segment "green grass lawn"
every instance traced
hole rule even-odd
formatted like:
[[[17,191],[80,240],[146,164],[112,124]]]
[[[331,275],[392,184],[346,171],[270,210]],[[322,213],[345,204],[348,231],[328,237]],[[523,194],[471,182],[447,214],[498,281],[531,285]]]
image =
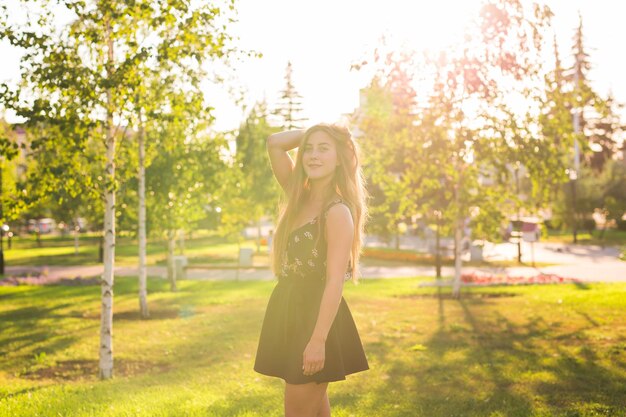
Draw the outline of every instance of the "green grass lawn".
[[[99,237],[95,235],[81,235],[79,242],[79,252],[75,254],[73,237],[47,236],[42,237],[42,247],[38,246],[34,236],[15,238],[11,249],[5,249],[5,258],[8,265],[16,266],[93,265],[98,263]],[[222,264],[235,263],[237,259],[238,245],[219,236],[206,235],[185,240],[185,254],[190,258],[190,263],[213,264]],[[129,237],[118,237],[116,243],[116,265],[138,265],[138,252],[137,241]],[[147,265],[166,265],[166,240],[149,239],[147,246]],[[261,246],[262,254],[255,256],[255,263],[268,264],[266,246]],[[242,241],[242,247],[256,248],[255,242],[251,240]]]
[[[347,283],[344,293],[359,328],[371,369],[328,386],[334,416],[483,417],[561,416],[565,417],[626,416],[626,284],[563,285],[479,288],[466,289],[460,302],[434,288],[417,288],[425,279],[364,280],[357,286]],[[100,382],[96,377],[99,327],[99,286],[0,287],[0,416],[282,416],[283,381],[256,374],[252,369],[262,318],[274,282],[236,282],[180,281],[178,293],[168,292],[166,281],[149,280],[151,320],[138,320],[135,278],[117,278],[114,325],[115,379]]]
[[[577,232],[577,240],[579,244],[614,246],[626,245],[626,231],[622,231],[614,229],[609,229],[602,234],[602,230],[596,230],[592,232],[581,230]],[[569,244],[573,242],[573,236],[571,231],[549,230],[547,236],[542,236],[540,241],[558,243],[567,243]]]

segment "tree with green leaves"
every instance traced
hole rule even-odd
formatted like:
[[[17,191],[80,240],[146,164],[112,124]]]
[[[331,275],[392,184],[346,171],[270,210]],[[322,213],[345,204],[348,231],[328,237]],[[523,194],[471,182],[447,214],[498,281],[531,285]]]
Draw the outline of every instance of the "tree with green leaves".
[[[543,160],[535,160],[539,169],[550,174],[544,176],[544,182],[550,182],[550,195],[553,214],[552,226],[572,229],[574,243],[577,243],[577,230],[584,221],[590,222],[592,213],[597,209],[603,210],[602,181],[604,167],[611,159],[617,150],[616,136],[623,130],[623,125],[616,113],[619,107],[610,96],[604,99],[592,88],[589,76],[592,66],[589,55],[585,46],[582,17],[579,17],[579,23],[575,31],[572,52],[574,63],[568,68],[564,68],[561,63],[555,41],[555,51],[556,61],[554,69],[548,72],[544,91],[540,98],[541,110],[539,121],[542,137],[546,139],[541,142],[541,152],[547,156]]]
[[[532,102],[532,86],[537,85],[541,72],[543,35],[550,22],[551,10],[538,4],[522,5],[518,1],[500,0],[487,2],[481,8],[477,26],[466,34],[466,42],[457,51],[452,51],[447,59],[439,60],[437,67],[442,80],[434,90],[437,103],[443,104],[450,111],[440,111],[433,128],[446,131],[449,136],[448,161],[443,160],[453,193],[452,203],[448,207],[455,232],[455,273],[453,294],[459,296],[461,267],[460,246],[463,226],[467,218],[473,219],[475,233],[482,232],[484,238],[495,235],[506,215],[513,215],[515,206],[521,204],[515,185],[515,166],[529,159],[542,158],[533,146],[534,136],[525,122],[527,115],[516,113],[509,102],[516,99]]]
[[[168,243],[168,275],[172,290],[176,291],[176,283],[173,271],[173,259],[177,233],[194,230],[198,222],[206,217],[205,207],[209,201],[209,196],[218,190],[227,167],[222,155],[227,147],[226,141],[222,136],[209,134],[207,130],[210,119],[196,118],[201,113],[203,104],[201,96],[192,94],[178,96],[170,94],[170,110],[168,118],[163,118],[151,128],[146,127],[146,142],[157,146],[146,169],[146,204],[149,234],[154,236],[159,235],[165,236]]]
[[[239,191],[244,201],[242,207],[248,207],[245,211],[249,221],[254,221],[257,225],[257,253],[260,252],[260,246],[261,230],[260,226],[262,217],[272,214],[280,196],[280,190],[273,176],[266,153],[266,141],[268,136],[279,130],[271,126],[268,121],[267,103],[261,102],[255,104],[250,111],[246,119],[240,126],[236,138],[235,169],[242,171]]]
[[[3,227],[7,220],[16,215],[18,206],[13,206],[9,215],[5,215],[5,195],[11,195],[15,196],[17,193],[16,186],[17,174],[16,165],[13,161],[18,156],[19,150],[15,133],[11,128],[11,126],[2,119],[0,119],[0,227]],[[5,274],[4,239],[4,230],[0,230],[0,275]]]
[[[114,264],[115,226],[114,216],[116,179],[115,174],[115,153],[124,99],[123,76],[133,65],[125,65],[136,58],[127,56],[123,59],[116,52],[116,47],[120,47],[118,28],[133,26],[128,20],[130,14],[119,15],[115,3],[99,3],[92,8],[83,3],[67,2],[63,5],[77,17],[74,21],[60,30],[56,29],[50,2],[39,3],[41,18],[35,22],[26,22],[20,26],[2,20],[2,38],[7,39],[15,46],[23,48],[26,52],[22,60],[23,66],[30,69],[29,74],[23,74],[23,84],[17,91],[11,91],[5,86],[4,104],[26,119],[29,126],[46,125],[46,133],[53,134],[38,139],[42,142],[53,142],[56,148],[65,152],[60,159],[70,165],[61,177],[73,172],[75,178],[81,178],[80,152],[84,147],[89,136],[101,137],[105,148],[106,160],[102,176],[105,202],[104,226],[105,230],[104,269],[102,280],[102,303],[100,357],[100,377],[111,378],[113,369],[112,332],[113,270]],[[23,3],[26,9],[32,3]]]
[[[591,167],[594,171],[599,172],[603,171],[607,164],[617,153],[619,149],[618,138],[626,129],[626,125],[621,119],[619,115],[624,106],[616,101],[612,94],[609,94],[607,98],[602,100],[595,106],[596,114],[590,122],[588,128],[590,152],[585,155],[585,163]]]
[[[105,206],[103,219],[105,236],[100,349],[100,377],[111,378],[113,373],[112,320],[114,266],[116,191],[119,185],[116,176],[116,157],[118,140],[124,136],[124,131],[139,112],[133,100],[137,97],[137,87],[141,85],[141,66],[152,61],[161,74],[182,90],[197,92],[205,74],[202,68],[208,56],[222,57],[230,50],[228,30],[235,4],[230,0],[221,5],[177,1],[164,4],[147,1],[126,2],[118,1],[101,1],[79,2],[67,0],[60,2],[21,2],[27,14],[34,13],[40,18],[15,23],[9,21],[6,5],[1,6],[4,12],[0,21],[0,37],[25,51],[22,62],[28,73],[23,73],[22,84],[16,89],[2,85],[2,104],[24,118],[28,127],[46,125],[46,135],[37,140],[53,144],[61,162],[68,165],[60,174],[61,178],[83,178],[83,151],[90,142],[100,141],[105,151],[100,176]],[[62,6],[74,17],[71,23],[60,28],[55,24],[53,8]]]
[[[541,59],[542,35],[551,15],[550,10],[533,4],[530,11],[514,0],[486,2],[481,9],[477,27],[466,34],[465,43],[425,62],[424,74],[432,75],[424,86],[425,98],[419,101],[413,118],[410,104],[404,106],[406,117],[397,117],[398,126],[386,122],[393,111],[393,95],[388,95],[388,103],[378,117],[383,129],[370,131],[367,124],[360,125],[358,129],[382,141],[374,152],[389,154],[384,158],[377,158],[380,162],[379,172],[395,173],[396,183],[403,185],[393,199],[426,215],[442,217],[454,235],[455,245],[455,274],[453,292],[456,297],[460,293],[461,245],[463,230],[468,218],[475,224],[474,231],[485,237],[492,236],[497,232],[505,214],[513,209],[516,197],[512,191],[513,164],[512,153],[521,152],[519,145],[532,139],[530,131],[523,126],[523,118],[513,112],[508,101],[517,95],[530,100],[526,86],[538,77]],[[411,77],[396,77],[398,84],[411,85]],[[389,139],[385,140],[387,132],[396,132]],[[411,96],[399,94],[400,98]]]
[[[368,223],[368,233],[373,233],[388,241],[395,236],[396,249],[399,245],[399,225],[415,212],[415,200],[406,197],[414,192],[406,174],[409,155],[418,160],[420,151],[416,146],[417,132],[415,128],[416,112],[416,92],[411,84],[414,76],[414,55],[405,51],[397,51],[389,50],[383,39],[381,45],[372,55],[352,68],[360,70],[366,65],[373,66],[376,72],[369,85],[361,91],[361,101],[360,106],[352,117],[363,152],[363,164],[371,198],[369,205],[371,218]]]

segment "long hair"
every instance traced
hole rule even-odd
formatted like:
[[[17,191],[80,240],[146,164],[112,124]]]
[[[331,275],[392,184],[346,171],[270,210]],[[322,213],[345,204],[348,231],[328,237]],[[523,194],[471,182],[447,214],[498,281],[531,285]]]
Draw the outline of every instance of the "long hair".
[[[321,123],[313,126],[306,130],[299,146],[294,170],[287,191],[286,200],[281,203],[279,208],[280,214],[273,241],[271,260],[272,271],[276,274],[282,264],[283,258],[286,254],[287,245],[290,232],[295,225],[294,222],[310,191],[310,183],[303,166],[301,149],[305,147],[309,138],[314,132],[321,131],[325,133],[334,140],[339,164],[336,168],[333,178],[325,196],[325,202],[334,194],[339,194],[351,211],[354,224],[354,236],[351,250],[352,280],[356,284],[358,280],[360,251],[363,241],[364,227],[368,217],[367,202],[368,194],[365,188],[365,182],[360,163],[359,148],[348,128],[334,124]],[[319,229],[318,238],[325,231],[321,229],[321,217],[317,223]]]

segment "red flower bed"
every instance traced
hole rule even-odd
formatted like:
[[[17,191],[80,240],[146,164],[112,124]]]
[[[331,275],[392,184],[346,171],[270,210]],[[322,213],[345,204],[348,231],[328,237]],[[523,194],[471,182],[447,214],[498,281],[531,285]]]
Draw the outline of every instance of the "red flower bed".
[[[62,285],[67,286],[90,285],[98,285],[102,282],[100,277],[84,278],[79,277],[71,278],[49,277],[45,275],[39,275],[37,276],[32,276],[20,277],[14,276],[5,278],[0,280],[0,286],[36,285]]]
[[[545,274],[541,273],[534,276],[516,276],[488,274],[481,274],[473,272],[474,273],[465,273],[461,275],[461,282],[469,284],[476,284],[491,285],[495,284],[512,285],[541,284],[570,283],[581,282],[579,279],[563,277],[555,274]]]

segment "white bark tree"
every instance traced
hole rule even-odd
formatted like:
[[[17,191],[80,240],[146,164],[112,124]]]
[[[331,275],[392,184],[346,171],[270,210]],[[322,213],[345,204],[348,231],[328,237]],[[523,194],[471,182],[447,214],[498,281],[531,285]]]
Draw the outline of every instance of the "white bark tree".
[[[147,300],[147,280],[146,247],[147,243],[146,234],[146,215],[145,192],[145,154],[144,131],[142,116],[140,112],[139,117],[138,150],[139,162],[138,177],[138,198],[139,202],[138,213],[138,237],[139,275],[138,279],[139,285],[139,297],[140,313],[141,317],[145,319],[149,317],[149,312]]]
[[[8,40],[11,44],[24,50],[22,61],[22,83],[17,87],[1,85],[0,103],[27,120],[26,125],[34,128],[43,124],[55,128],[37,138],[38,146],[54,149],[55,159],[52,163],[68,169],[55,170],[67,181],[56,181],[66,188],[78,178],[85,182],[88,169],[97,170],[98,183],[93,185],[99,192],[105,206],[103,220],[104,231],[101,318],[99,352],[99,376],[104,379],[113,377],[113,297],[115,246],[116,176],[116,140],[128,126],[141,107],[133,100],[141,87],[148,68],[170,87],[168,93],[175,88],[199,96],[201,82],[208,80],[202,66],[208,59],[226,59],[238,50],[231,45],[232,37],[228,34],[235,10],[233,0],[225,0],[220,4],[199,2],[107,1],[81,1],[67,0],[34,2],[22,0],[20,6],[36,15],[37,19],[10,19],[6,5],[0,3],[0,40]],[[70,24],[60,27],[55,19],[59,8],[63,8],[74,17]],[[207,103],[202,103],[202,111],[196,113],[197,117],[207,116]],[[158,109],[170,104],[166,93],[164,102],[151,106]],[[94,141],[99,154],[87,156]],[[136,166],[122,168],[137,172]],[[147,118],[156,117],[146,113]]]
[[[99,365],[100,378],[107,379],[113,377],[113,342],[112,338],[113,316],[113,295],[115,248],[115,150],[116,143],[113,117],[115,110],[115,105],[113,101],[111,87],[106,90],[106,102],[107,112],[105,128],[106,140],[105,199],[104,228],[104,270],[101,282],[101,317]],[[115,67],[113,42],[110,23],[108,18],[105,22],[105,31],[107,51],[107,61],[105,65],[108,80],[112,75]]]

